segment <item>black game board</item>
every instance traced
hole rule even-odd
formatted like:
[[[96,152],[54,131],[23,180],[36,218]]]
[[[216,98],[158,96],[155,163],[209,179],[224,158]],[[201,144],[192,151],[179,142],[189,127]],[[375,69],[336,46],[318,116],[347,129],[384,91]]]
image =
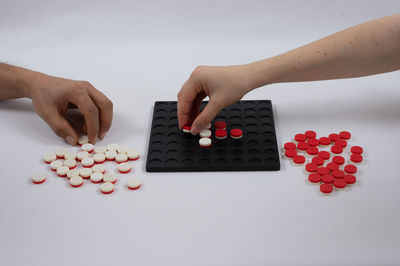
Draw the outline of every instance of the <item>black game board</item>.
[[[198,143],[199,137],[179,130],[178,125],[176,101],[161,101],[155,102],[152,125],[146,164],[146,172],[178,172],[201,171],[275,171],[280,169],[280,165],[271,100],[258,100],[256,101],[240,101],[222,110],[213,121],[223,120],[227,123],[228,137],[222,141],[214,138],[214,128],[212,124],[212,146],[207,148],[200,147]],[[228,135],[231,128],[241,128],[244,136],[238,140],[234,140]],[[208,102],[203,102],[201,108]]]

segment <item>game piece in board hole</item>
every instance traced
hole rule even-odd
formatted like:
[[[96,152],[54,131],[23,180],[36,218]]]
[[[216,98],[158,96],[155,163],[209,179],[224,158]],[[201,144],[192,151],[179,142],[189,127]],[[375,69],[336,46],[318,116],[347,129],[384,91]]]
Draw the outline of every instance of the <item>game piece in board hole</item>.
[[[210,130],[206,129],[201,131],[200,132],[199,134],[200,138],[211,138],[212,133],[211,132]]]
[[[353,175],[347,174],[349,175],[345,175],[343,179],[347,184],[354,184],[356,181],[356,177]]]
[[[191,126],[183,126],[182,131],[185,133],[191,133]]]
[[[319,144],[322,146],[326,146],[330,144],[331,144],[331,140],[329,138],[325,137],[321,137],[319,140]]]
[[[299,133],[300,134],[296,134],[294,138],[297,142],[305,142],[307,138],[306,135]]]
[[[215,121],[214,125],[215,129],[224,130],[226,130],[226,122],[224,121]]]
[[[362,154],[363,152],[363,148],[359,146],[354,146],[351,148],[351,152],[355,154]]]
[[[296,144],[292,142],[288,142],[284,144],[284,149],[288,150],[289,149],[296,149]]]
[[[233,139],[241,139],[243,135],[243,131],[241,129],[235,128],[236,129],[231,129],[230,134]]]
[[[344,168],[344,170],[346,173],[353,174],[357,172],[357,167],[354,165],[346,165]]]
[[[305,136],[309,139],[315,139],[316,137],[316,132],[311,130],[309,130],[305,132]]]
[[[297,155],[297,151],[293,149],[289,149],[285,151],[285,156],[289,158],[292,158]]]
[[[319,183],[321,181],[321,177],[320,175],[315,173],[311,173],[310,175],[309,173],[308,180],[309,182],[314,183]]]
[[[201,147],[208,148],[206,147],[211,147],[212,142],[210,138],[200,138],[199,141],[199,146]]]
[[[325,184],[321,184],[320,187],[320,191],[325,194],[328,194],[332,192],[333,190],[333,186],[331,184],[323,183]]]
[[[227,137],[227,131],[222,129],[219,129],[215,131],[215,138],[218,139],[223,140],[221,139],[226,139]]]
[[[260,100],[262,101],[240,101],[220,111],[212,123],[225,120],[229,130],[233,128],[245,128],[245,132],[240,140],[229,138],[215,141],[212,146],[206,149],[199,146],[198,137],[190,134],[183,134],[179,129],[178,123],[176,102],[155,102],[146,162],[146,170],[150,172],[215,171],[268,171],[280,169],[279,156],[276,139],[271,101]],[[208,102],[203,102],[200,107],[201,111]]]
[[[345,139],[346,140],[351,138],[351,133],[346,131],[341,131],[339,134],[339,135],[341,139]]]

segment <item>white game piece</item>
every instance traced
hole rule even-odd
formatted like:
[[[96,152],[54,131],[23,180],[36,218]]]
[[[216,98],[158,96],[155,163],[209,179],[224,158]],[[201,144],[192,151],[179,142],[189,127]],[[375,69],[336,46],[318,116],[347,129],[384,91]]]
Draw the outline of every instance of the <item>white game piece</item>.
[[[139,159],[140,155],[138,151],[134,150],[133,150],[131,151],[130,151],[127,153],[128,159],[133,161]]]
[[[200,138],[199,141],[199,145],[202,147],[210,147],[212,142],[211,143],[211,139],[209,138]]]
[[[57,175],[60,177],[66,177],[69,170],[70,169],[66,166],[61,166],[57,168]]]
[[[139,178],[131,178],[129,179],[128,179],[126,184],[129,189],[134,190],[139,189],[141,186],[141,182]]]
[[[103,179],[103,174],[98,172],[94,172],[96,173],[92,173],[90,176],[90,179],[92,183],[100,183]]]
[[[79,187],[83,184],[83,180],[81,176],[74,176],[72,177],[71,177],[69,181],[71,186],[74,187]]]
[[[86,135],[84,135],[80,137],[79,138],[78,142],[80,146],[81,145],[85,144],[89,142],[88,136]]]
[[[65,153],[64,157],[66,160],[69,159],[74,159],[75,161],[76,157],[76,153],[74,152],[69,152]]]
[[[32,182],[35,184],[40,184],[45,182],[46,180],[46,178],[44,174],[42,173],[35,173],[37,174],[33,174],[32,177]]]
[[[58,168],[62,166],[63,166],[63,162],[61,160],[57,160],[52,162],[51,162],[50,166],[51,170],[56,171],[57,169]]]
[[[125,162],[129,159],[128,158],[127,154],[123,153],[119,153],[121,154],[117,154],[115,157],[115,160],[119,163]]]
[[[62,159],[64,159],[65,154],[69,151],[65,148],[61,148],[57,150],[56,149],[55,155],[56,153],[57,158]]]
[[[120,155],[122,153],[127,154],[129,150],[128,148],[123,146],[119,146],[117,150],[117,151]]]
[[[113,184],[109,182],[106,182],[100,185],[100,191],[105,194],[109,194],[113,192],[114,190],[114,186]]]
[[[97,153],[93,155],[94,162],[97,163],[104,163],[106,159],[105,154],[103,153]]]
[[[115,160],[115,158],[117,154],[117,152],[113,150],[109,150],[111,151],[108,151],[105,153],[106,159],[110,161]]]
[[[85,179],[89,178],[93,171],[91,168],[81,168],[79,171],[79,175],[83,178]]]
[[[106,169],[105,169],[104,165],[96,164],[98,165],[94,165],[92,168],[92,171],[95,172],[105,173]]]
[[[121,173],[127,173],[131,171],[131,169],[132,169],[130,164],[128,163],[122,163],[118,165],[118,171]]]
[[[104,174],[103,177],[103,181],[105,182],[109,182],[114,184],[115,183],[117,179],[115,175],[109,172],[108,172]]]
[[[91,157],[87,157],[83,159],[82,160],[81,162],[83,167],[92,167],[94,164],[94,159]]]
[[[211,136],[211,131],[207,129],[208,130],[204,130],[200,131],[200,138],[210,138]]]
[[[117,144],[109,144],[107,147],[108,151],[117,151],[119,147],[119,145]]]
[[[72,159],[68,159],[64,161],[64,165],[66,166],[70,169],[74,169],[75,168],[77,164],[76,165],[76,160]]]
[[[81,151],[79,152],[78,152],[76,156],[78,158],[76,159],[80,161],[83,160],[85,158],[90,156],[90,154],[86,151]]]
[[[48,153],[44,155],[43,160],[48,164],[49,164],[57,159],[57,157],[55,153]]]
[[[106,153],[107,151],[107,147],[105,146],[98,146],[94,148],[94,152],[97,153]]]
[[[79,176],[80,174],[80,170],[76,169],[71,169],[73,170],[69,170],[67,173],[67,178],[70,178],[74,176]]]
[[[90,143],[86,143],[82,145],[81,148],[82,151],[88,151],[86,152],[91,153],[94,149],[94,145]]]

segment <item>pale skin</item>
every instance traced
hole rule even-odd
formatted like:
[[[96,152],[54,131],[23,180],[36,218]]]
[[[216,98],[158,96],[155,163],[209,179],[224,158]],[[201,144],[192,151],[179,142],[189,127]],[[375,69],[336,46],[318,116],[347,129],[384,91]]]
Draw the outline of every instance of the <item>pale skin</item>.
[[[103,94],[86,81],[79,81],[66,79],[52,76],[22,68],[12,66],[0,63],[0,99],[30,98],[37,113],[43,118],[56,134],[67,141],[70,145],[76,145],[78,140],[78,135],[68,120],[64,116],[69,109],[78,108],[84,117],[85,122],[84,129],[88,136],[90,142],[94,144],[97,138],[103,139],[110,127],[112,122],[113,110],[113,103]]]
[[[275,83],[310,81],[360,77],[399,70],[400,66],[400,14],[364,23],[347,29],[306,45],[277,56],[244,65],[226,66],[199,66],[192,73],[190,77],[184,84],[178,94],[178,116],[180,129],[186,125],[192,125],[192,133],[196,134],[207,126],[222,109],[238,101],[247,93],[259,87]],[[209,102],[201,113],[198,112],[202,100],[208,96]]]

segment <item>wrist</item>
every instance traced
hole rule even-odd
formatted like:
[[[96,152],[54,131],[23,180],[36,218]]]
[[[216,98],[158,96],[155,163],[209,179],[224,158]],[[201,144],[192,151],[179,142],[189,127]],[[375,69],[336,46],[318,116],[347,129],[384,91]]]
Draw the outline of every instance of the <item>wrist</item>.
[[[32,95],[33,95],[35,90],[39,88],[40,88],[41,80],[43,80],[43,78],[47,77],[47,75],[39,72],[28,70],[29,69],[18,68],[17,70],[18,72],[16,76],[17,78],[17,89],[22,98],[23,97],[24,97],[32,99]]]
[[[281,72],[282,72],[277,61],[277,58],[269,58],[264,60],[253,62],[245,65],[247,74],[246,73],[247,79],[247,86],[248,92],[262,86],[268,85],[279,82],[281,76],[282,76]]]

